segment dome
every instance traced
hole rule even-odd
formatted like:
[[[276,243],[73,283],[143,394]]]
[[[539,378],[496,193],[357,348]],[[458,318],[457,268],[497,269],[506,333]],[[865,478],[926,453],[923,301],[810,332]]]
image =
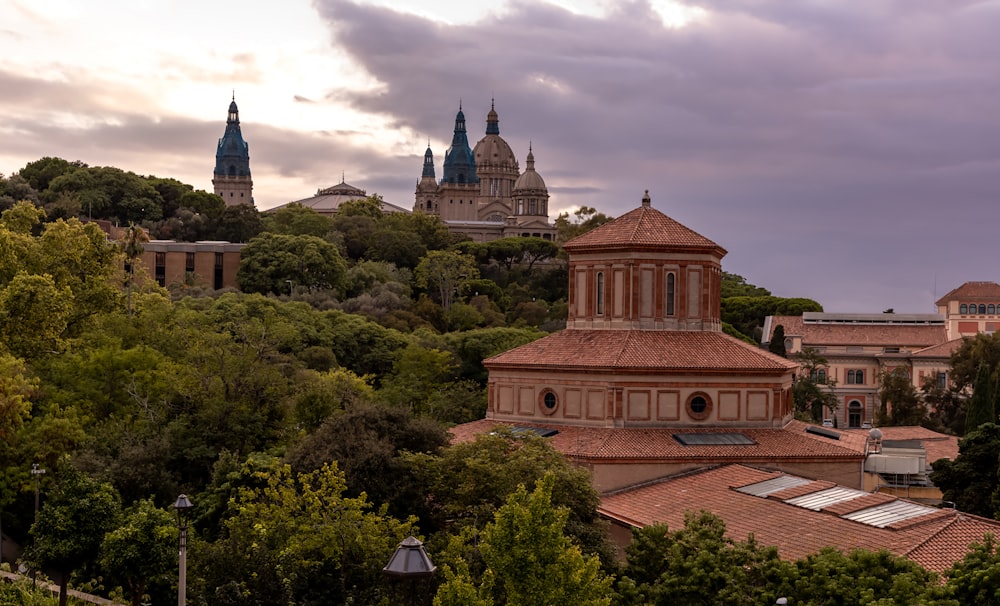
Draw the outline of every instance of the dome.
[[[534,169],[534,158],[533,153],[529,148],[529,153],[527,157],[527,166],[525,171],[516,181],[514,187],[515,192],[538,190],[546,190],[546,186],[544,181],[540,174]]]
[[[517,172],[517,160],[509,144],[500,136],[498,115],[492,102],[487,118],[487,127],[485,136],[475,145],[473,152],[477,168],[480,172],[486,169],[501,170],[505,172]]]

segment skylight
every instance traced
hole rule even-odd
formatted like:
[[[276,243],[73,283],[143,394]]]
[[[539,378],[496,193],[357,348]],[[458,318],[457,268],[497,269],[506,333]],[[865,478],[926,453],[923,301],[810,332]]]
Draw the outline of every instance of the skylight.
[[[754,441],[744,434],[740,433],[683,433],[679,434],[673,434],[674,439],[681,444],[687,446],[718,445],[755,445]]]

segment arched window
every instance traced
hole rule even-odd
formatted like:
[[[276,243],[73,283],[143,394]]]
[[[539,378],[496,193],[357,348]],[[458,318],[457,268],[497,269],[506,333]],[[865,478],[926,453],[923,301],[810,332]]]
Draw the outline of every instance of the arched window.
[[[821,383],[826,383],[827,379],[827,374],[825,369],[819,369],[818,374],[817,372],[818,378],[818,382]]]
[[[979,304],[978,308],[978,313],[981,314],[985,314],[986,312],[986,305],[984,304]]]
[[[603,272],[598,272],[596,276],[597,296],[597,315],[603,315],[604,311],[604,292],[605,288]]]
[[[848,370],[847,375],[847,384],[864,384],[864,371],[860,369],[855,370]]]
[[[848,425],[852,428],[857,428],[861,427],[863,414],[863,406],[858,400],[852,400],[848,406]]]
[[[995,305],[990,303],[987,307],[987,314],[995,314],[996,310]]]
[[[847,383],[850,384],[855,384],[856,375],[855,374],[855,370],[848,370],[847,375]]]
[[[967,314],[968,312],[968,305],[964,303],[963,302],[960,306],[960,313],[963,314]]]

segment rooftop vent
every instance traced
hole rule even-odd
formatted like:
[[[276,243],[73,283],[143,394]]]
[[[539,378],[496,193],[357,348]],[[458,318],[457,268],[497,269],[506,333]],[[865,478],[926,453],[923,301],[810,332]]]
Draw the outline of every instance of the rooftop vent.
[[[744,434],[740,433],[684,433],[680,434],[673,434],[674,439],[679,443],[686,446],[717,445],[755,445],[754,441]]]
[[[835,431],[821,427],[815,426],[810,426],[805,429],[805,432],[827,438],[839,441],[841,434]]]

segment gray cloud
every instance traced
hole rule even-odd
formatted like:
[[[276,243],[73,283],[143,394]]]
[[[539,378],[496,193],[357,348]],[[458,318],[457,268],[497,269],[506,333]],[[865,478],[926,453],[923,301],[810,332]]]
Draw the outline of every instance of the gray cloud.
[[[525,2],[471,25],[447,26],[422,18],[342,0],[316,0],[317,10],[330,23],[331,39],[383,85],[375,94],[334,89],[329,93],[363,111],[389,114],[400,126],[448,141],[458,98],[462,98],[472,141],[482,135],[491,95],[495,95],[503,133],[522,161],[530,138],[555,205],[587,204],[614,216],[637,206],[643,190],[650,189],[656,206],[731,250],[725,267],[781,294],[814,297],[833,311],[932,310],[934,276],[938,276],[939,295],[968,279],[1000,280],[991,262],[1000,250],[992,235],[999,218],[997,170],[1000,166],[1000,125],[994,108],[1000,85],[995,62],[1000,9],[991,3],[886,0],[860,3],[790,3],[779,0],[711,2],[709,20],[681,29],[665,29],[644,2],[629,2],[604,19],[577,15],[555,7]],[[406,201],[421,164],[415,157],[409,185],[397,194]],[[445,149],[434,149],[439,166]]]

